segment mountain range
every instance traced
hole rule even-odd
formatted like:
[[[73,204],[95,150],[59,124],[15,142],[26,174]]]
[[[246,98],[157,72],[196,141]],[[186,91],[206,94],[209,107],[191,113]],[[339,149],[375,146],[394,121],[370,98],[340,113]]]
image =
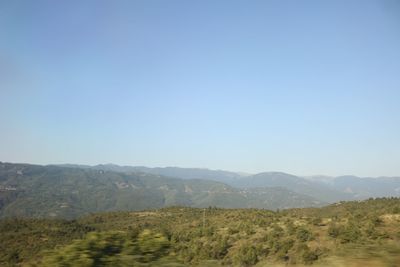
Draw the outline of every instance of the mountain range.
[[[80,165],[60,165],[63,166],[73,166],[83,168],[114,171],[128,173],[140,172],[164,176],[174,177],[184,179],[205,179],[225,183],[234,187],[243,188],[272,187],[282,187],[298,193],[308,195],[328,203],[348,200],[360,200],[372,197],[381,197],[400,196],[400,177],[360,177],[348,175],[335,177],[322,175],[305,177],[293,175],[282,172],[264,172],[256,174],[248,174],[219,170],[214,170],[198,168],[161,167],[152,168],[140,166],[121,166],[113,164],[102,164],[94,166]]]
[[[362,178],[353,176],[331,177],[324,179],[313,177],[301,177],[280,172],[266,172],[253,175],[225,171],[194,168],[181,168],[175,167],[157,168],[122,166],[107,164],[93,166],[81,165],[49,165],[45,166],[26,164],[0,163],[0,217],[20,216],[25,217],[49,217],[72,218],[95,212],[121,210],[139,210],[154,209],[171,206],[242,208],[280,209],[306,207],[316,207],[344,200],[357,200],[373,197],[400,196],[400,177]]]

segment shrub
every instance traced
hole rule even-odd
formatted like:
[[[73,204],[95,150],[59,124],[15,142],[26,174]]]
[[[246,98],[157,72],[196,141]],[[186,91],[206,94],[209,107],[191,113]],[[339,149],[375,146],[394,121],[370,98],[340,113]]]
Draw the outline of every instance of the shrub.
[[[307,247],[305,248],[308,248],[304,250],[302,254],[302,258],[305,264],[310,264],[317,260],[319,256],[319,253],[317,251],[313,250],[311,250]]]
[[[299,241],[304,242],[311,240],[313,236],[311,232],[308,229],[304,228],[299,228],[296,233],[296,237]]]
[[[154,260],[160,257],[165,254],[168,247],[169,247],[169,243],[166,237],[159,233],[154,233],[147,229],[139,234],[137,241],[140,252],[142,256],[141,259],[145,262],[149,262]]]
[[[95,266],[130,266],[136,262],[139,266],[141,261],[144,263],[154,261],[166,255],[169,243],[165,237],[160,234],[151,232],[150,230],[145,230],[138,236],[137,240],[133,240],[124,232],[117,231],[107,232],[97,232],[89,233],[84,239],[75,241],[71,244],[50,252],[45,257],[41,266],[61,266],[65,267],[74,266],[90,267]]]
[[[317,217],[312,220],[312,224],[316,226],[321,226],[322,224],[322,219],[319,217]]]
[[[350,223],[341,231],[340,232],[339,238],[341,239],[341,243],[349,243],[358,241],[361,237],[361,232],[358,227],[354,224]]]
[[[338,224],[332,223],[330,223],[328,230],[328,234],[330,237],[337,238],[339,235],[341,231],[342,227],[337,225]]]
[[[247,244],[245,244],[240,247],[235,259],[236,264],[240,265],[241,266],[250,266],[256,264],[258,261],[257,252],[255,247],[251,245]]]

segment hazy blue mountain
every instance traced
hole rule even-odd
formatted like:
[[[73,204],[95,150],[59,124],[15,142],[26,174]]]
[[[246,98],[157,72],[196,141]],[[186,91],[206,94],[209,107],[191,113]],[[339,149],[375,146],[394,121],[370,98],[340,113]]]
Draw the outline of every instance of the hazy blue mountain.
[[[137,166],[121,166],[113,164],[105,164],[93,166],[79,165],[71,165],[67,164],[62,166],[69,167],[113,171],[127,173],[133,173],[140,172],[164,176],[175,177],[183,179],[205,179],[222,182],[234,187],[245,188],[272,187],[282,187],[294,192],[304,195],[310,196],[321,201],[330,203],[344,200],[363,199],[371,197],[387,197],[400,195],[400,177],[361,178],[354,176],[348,176],[334,177],[321,175],[301,177],[281,172],[265,172],[253,175],[246,175],[227,171],[203,169],[199,168],[182,168],[176,167],[152,168]]]
[[[175,177],[185,179],[206,179],[225,183],[235,187],[246,188],[273,187],[281,187],[300,194],[310,196],[323,202],[327,202],[329,203],[344,200],[349,200],[354,199],[353,194],[341,190],[337,190],[334,188],[316,180],[312,181],[293,175],[281,172],[266,172],[253,175],[245,175],[227,171],[196,168],[181,168],[177,167],[151,168],[140,166],[121,166],[113,164],[102,164],[94,166],[90,168],[101,170],[108,170],[127,173],[141,172],[164,176]]]
[[[219,170],[214,170],[199,168],[190,168],[168,167],[158,167],[152,168],[141,166],[121,166],[113,164],[103,164],[94,166],[91,168],[98,169],[108,170],[128,173],[137,172],[141,172],[159,175],[179,178],[184,179],[204,179],[222,182],[229,183],[243,177],[243,174],[227,171]]]
[[[260,187],[283,187],[289,190],[296,192],[300,194],[307,195],[325,202],[336,202],[342,200],[349,200],[354,198],[352,194],[337,190],[327,185],[308,180],[307,179],[292,175],[281,172],[265,172],[254,175],[242,178],[236,181],[233,185],[240,187],[251,187],[255,188]]]
[[[314,198],[293,192],[283,188],[238,189],[223,183],[204,179],[181,179],[139,172],[129,173],[101,170],[83,167],[78,168],[74,167],[44,166],[21,164],[0,163],[0,217],[11,216],[56,217],[74,218],[80,215],[95,212],[117,210],[138,210],[158,208],[177,205],[197,207],[204,207],[213,206],[229,208],[254,208],[277,209],[296,207],[320,206],[325,203]]]
[[[204,168],[191,168],[169,167],[156,167],[152,168],[143,166],[122,166],[114,164],[101,164],[93,166],[86,165],[70,164],[63,164],[55,166],[78,168],[91,169],[120,172],[127,173],[135,173],[140,172],[158,175],[178,178],[185,179],[204,179],[216,181],[231,184],[236,180],[242,177],[248,176],[246,174],[227,171],[221,170],[212,170]]]
[[[339,176],[341,177],[336,177],[333,181],[332,187],[339,191],[351,193],[358,199],[364,199],[370,197],[383,197],[387,196],[400,197],[400,177],[390,177],[368,178],[362,178],[354,176]]]
[[[353,176],[331,177],[322,175],[306,177],[301,177],[281,172],[265,172],[253,175],[239,175],[241,174],[225,171],[217,171],[204,169],[184,168],[173,167],[161,168],[130,167],[144,172],[162,175],[173,176],[185,179],[190,179],[202,177],[210,180],[221,181],[235,187],[244,188],[275,187],[282,187],[297,193],[310,196],[321,201],[331,203],[345,200],[364,199],[371,197],[381,197],[400,196],[400,177],[394,177],[364,178]]]
[[[266,205],[270,207],[269,209],[284,209],[293,207],[293,203],[298,203],[295,205],[302,207],[309,207],[309,205],[318,207],[327,204],[327,202],[324,202],[310,196],[294,192],[287,189],[283,187],[256,187],[254,188],[244,188],[240,191],[247,199],[247,207],[264,208]]]
[[[314,175],[312,176],[306,176],[302,178],[305,178],[307,180],[318,183],[328,185],[333,185],[333,184],[335,177],[323,175]]]

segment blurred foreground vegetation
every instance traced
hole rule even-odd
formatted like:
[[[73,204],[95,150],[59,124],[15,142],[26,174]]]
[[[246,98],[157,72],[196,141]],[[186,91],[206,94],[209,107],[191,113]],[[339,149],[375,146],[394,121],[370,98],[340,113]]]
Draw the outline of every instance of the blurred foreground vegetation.
[[[93,214],[73,221],[48,219],[4,219],[0,221],[0,266],[190,266],[276,266],[299,265],[328,266],[400,266],[400,198],[383,198],[357,202],[344,202],[321,208],[294,209],[277,212],[253,209],[224,209],[214,208],[200,209],[176,207],[137,212],[116,212]]]

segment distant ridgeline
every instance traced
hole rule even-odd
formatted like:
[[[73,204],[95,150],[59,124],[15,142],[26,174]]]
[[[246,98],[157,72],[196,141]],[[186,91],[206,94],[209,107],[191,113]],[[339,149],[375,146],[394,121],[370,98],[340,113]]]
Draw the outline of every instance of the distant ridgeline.
[[[171,167],[165,168],[154,168],[107,165],[88,166],[80,165],[45,166],[22,164],[0,163],[0,217],[42,217],[73,218],[94,212],[142,210],[162,208],[172,206],[238,208],[255,208],[272,210],[305,207],[317,207],[343,200],[365,199],[371,197],[400,196],[400,178],[370,178],[342,177],[326,179],[304,178],[283,173],[273,172],[249,175],[223,171]]]

